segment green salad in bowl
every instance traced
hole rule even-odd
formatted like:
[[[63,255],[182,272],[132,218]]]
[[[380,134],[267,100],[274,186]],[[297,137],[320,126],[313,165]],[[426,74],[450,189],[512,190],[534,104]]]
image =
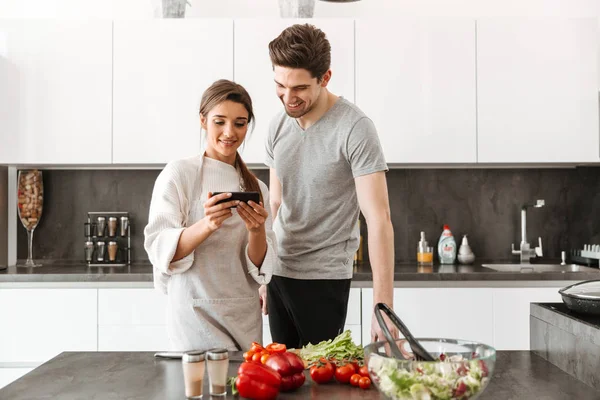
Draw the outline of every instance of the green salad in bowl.
[[[492,376],[496,359],[496,352],[494,348],[481,343],[450,339],[416,339],[436,360],[432,361],[416,361],[413,356],[405,339],[398,339],[397,343],[405,359],[394,358],[391,352],[389,344],[384,341],[372,343],[365,347],[365,362],[374,384],[384,395],[391,399],[432,400],[475,399],[484,390]]]

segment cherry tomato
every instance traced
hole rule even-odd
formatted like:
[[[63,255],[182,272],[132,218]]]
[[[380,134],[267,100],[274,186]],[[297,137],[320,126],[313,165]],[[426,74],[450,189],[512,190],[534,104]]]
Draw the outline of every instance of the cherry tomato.
[[[254,353],[259,353],[264,350],[264,347],[258,343],[257,342],[253,342],[251,346],[251,351],[256,352]]]
[[[359,386],[361,389],[365,389],[365,390],[370,388],[371,382],[370,378],[366,377],[362,377],[359,381]]]
[[[347,383],[349,382],[351,377],[354,373],[355,372],[353,366],[351,365],[346,364],[338,367],[335,372],[335,377],[338,382],[343,383]]]
[[[369,374],[368,369],[366,365],[364,365],[359,368],[359,372],[358,373],[363,377],[369,377]]]
[[[253,356],[255,353],[251,351],[250,351],[243,353],[244,360],[249,362],[250,361],[251,361]]]
[[[360,367],[357,361],[355,360],[353,360],[350,364],[354,367],[355,373],[359,374]]]
[[[262,354],[260,358],[260,362],[263,364],[265,364],[270,355],[268,354]]]
[[[270,353],[283,353],[287,351],[286,344],[272,343],[266,346],[266,350]]]
[[[260,363],[261,361],[262,354],[260,353],[254,353],[253,357],[252,355],[252,361],[254,362],[256,362]]]
[[[360,374],[356,374],[356,373],[352,375],[350,379],[350,384],[357,387],[359,386],[359,382],[361,379],[362,378]]]

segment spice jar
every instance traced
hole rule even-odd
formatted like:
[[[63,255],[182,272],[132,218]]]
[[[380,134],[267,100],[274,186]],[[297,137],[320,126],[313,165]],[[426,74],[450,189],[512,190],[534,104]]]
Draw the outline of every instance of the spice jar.
[[[118,247],[117,242],[113,241],[109,241],[111,242],[108,242],[108,251],[109,261],[115,261],[116,259]]]
[[[186,397],[189,399],[198,399],[202,398],[203,390],[203,381],[205,369],[205,353],[201,351],[191,351],[183,353],[182,357],[182,363]]]
[[[108,224],[108,236],[111,237],[115,237],[117,234],[117,218],[115,217],[109,217]]]
[[[207,352],[207,365],[210,391],[210,395],[219,396],[226,396],[226,390],[227,376],[229,363],[228,350],[220,348],[218,349],[213,349]]]

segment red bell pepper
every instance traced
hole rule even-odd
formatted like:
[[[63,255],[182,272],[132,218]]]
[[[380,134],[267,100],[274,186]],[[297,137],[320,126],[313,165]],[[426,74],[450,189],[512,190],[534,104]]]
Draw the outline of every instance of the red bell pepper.
[[[300,358],[296,354],[290,352],[280,353],[271,354],[269,358],[266,360],[265,365],[271,368],[281,375],[281,385],[280,390],[283,392],[295,390],[303,385],[305,381],[304,368],[304,364]]]
[[[281,383],[281,376],[273,370],[261,364],[250,362],[243,362],[238,369],[238,375],[235,384],[240,396],[250,399],[257,400],[271,400],[277,397]]]

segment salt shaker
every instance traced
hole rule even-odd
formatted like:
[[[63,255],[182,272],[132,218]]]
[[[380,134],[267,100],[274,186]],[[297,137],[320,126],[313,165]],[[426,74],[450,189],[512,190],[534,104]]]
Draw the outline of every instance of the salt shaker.
[[[94,247],[94,243],[91,241],[86,241],[85,244],[85,260],[88,264],[92,262]]]
[[[205,369],[205,353],[201,351],[191,351],[183,353],[182,357],[182,363],[186,397],[189,399],[198,399],[202,398],[203,390],[203,381]]]
[[[208,351],[206,355],[210,392],[210,396],[226,396],[226,391],[227,375],[228,371],[229,361],[228,353],[227,349],[221,348],[217,348]]]
[[[97,248],[97,252],[96,253],[97,257],[97,261],[101,262],[104,261],[104,256],[106,245],[104,241],[98,241],[96,244]]]
[[[99,237],[103,237],[104,235],[105,228],[106,224],[106,218],[102,216],[98,216],[100,217],[97,217],[97,236]]]

